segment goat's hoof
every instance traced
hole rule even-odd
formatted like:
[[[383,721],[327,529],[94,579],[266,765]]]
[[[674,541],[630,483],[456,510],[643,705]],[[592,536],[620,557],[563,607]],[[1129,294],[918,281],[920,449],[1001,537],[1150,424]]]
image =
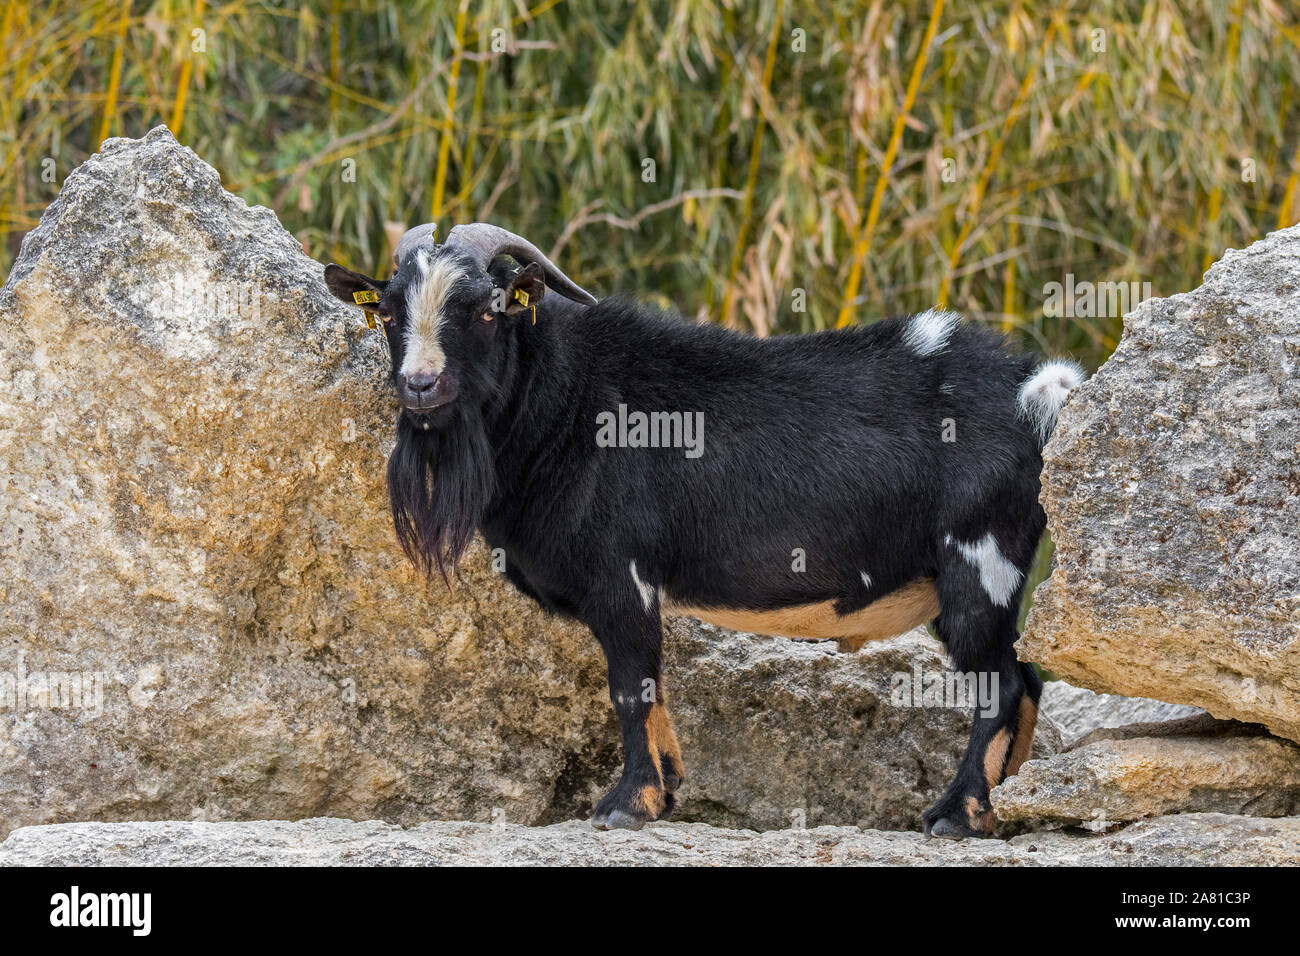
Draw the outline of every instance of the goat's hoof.
[[[968,837],[981,836],[985,835],[972,829],[961,821],[948,817],[941,817],[935,821],[925,823],[925,837],[930,838],[936,838],[960,841]]]
[[[994,838],[997,819],[992,809],[986,801],[972,795],[962,798],[946,796],[922,814],[924,835],[928,838],[938,838],[958,841],[967,838]]]
[[[591,820],[592,825],[598,829],[621,829],[638,830],[646,823],[660,818],[669,802],[669,795],[656,785],[636,785],[621,780],[618,786],[598,802]]]
[[[591,822],[596,829],[603,830],[619,829],[632,830],[640,830],[644,825],[646,821],[633,814],[616,808],[603,818],[593,817]]]

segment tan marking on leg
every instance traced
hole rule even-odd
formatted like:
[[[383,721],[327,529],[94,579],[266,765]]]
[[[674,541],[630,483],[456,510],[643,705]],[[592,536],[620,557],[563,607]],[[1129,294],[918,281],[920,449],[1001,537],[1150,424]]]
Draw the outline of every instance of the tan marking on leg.
[[[998,785],[1003,779],[1003,770],[1011,743],[1011,735],[1009,730],[1004,727],[997,732],[987,746],[984,757],[984,773],[990,789]]]
[[[652,708],[649,721],[653,726],[652,737],[661,761],[660,767],[661,777],[667,783],[666,779],[669,773],[676,775],[678,785],[684,777],[684,768],[678,742],[670,722],[666,707],[662,701],[657,701]]]
[[[791,606],[770,610],[755,610],[739,608],[702,608],[668,603],[664,613],[690,616],[726,628],[760,634],[805,639],[839,639],[843,649],[855,650],[867,641],[888,638],[905,632],[936,617],[939,611],[937,592],[929,579],[918,579],[884,596],[861,610],[845,615],[836,613],[833,601]]]
[[[1037,718],[1038,708],[1028,694],[1021,697],[1019,709],[1019,720],[1015,739],[1005,771],[1005,778],[1014,775],[1026,759],[1030,757]]]
[[[655,820],[663,813],[665,802],[663,789],[652,785],[645,785],[638,793],[636,800],[637,807],[651,820]]]
[[[655,713],[658,708],[658,703],[652,705],[646,717],[644,726],[647,740],[647,747],[652,764],[662,786],[662,771],[659,748],[657,741],[657,733],[659,722],[656,718]]]
[[[974,796],[966,797],[965,807],[968,818],[968,825],[974,830],[987,834],[991,834],[997,821],[996,815],[992,809],[981,811],[979,802]]]

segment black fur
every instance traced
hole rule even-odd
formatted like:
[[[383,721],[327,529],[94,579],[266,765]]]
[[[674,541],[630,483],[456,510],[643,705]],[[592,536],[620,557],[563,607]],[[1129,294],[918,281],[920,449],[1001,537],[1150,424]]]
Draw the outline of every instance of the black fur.
[[[916,579],[933,579],[941,610],[934,623],[960,671],[997,671],[1004,700],[997,717],[978,718],[960,774],[925,819],[927,832],[955,837],[989,830],[987,751],[1025,732],[1023,699],[1036,705],[1040,681],[1012,650],[1021,589],[1045,523],[1038,503],[1041,441],[1018,411],[1018,392],[1035,367],[1033,357],[1010,353],[998,335],[959,323],[941,349],[927,356],[905,340],[908,319],[885,320],[867,327],[761,340],[711,325],[694,325],[621,297],[585,307],[550,295],[511,316],[493,309],[492,291],[515,282],[518,266],[501,258],[486,272],[476,268],[447,303],[442,342],[460,397],[430,417],[404,410],[387,476],[398,539],[418,568],[446,573],[479,529],[491,547],[504,549],[509,579],[544,606],[587,623],[605,650],[626,756],[623,780],[595,811],[598,825],[637,826],[670,810],[681,771],[662,702],[660,594],[694,607],[766,609],[831,601],[839,614],[851,614]],[[601,448],[596,441],[598,416],[623,404],[631,411],[703,412],[703,455],[690,459],[681,448]],[[997,605],[958,546],[990,535],[1021,578],[1006,605]],[[403,360],[404,290],[419,277],[410,257],[390,283],[363,280],[383,290],[395,373]],[[342,299],[353,286],[331,265],[330,286]],[[806,569],[792,569],[795,548],[806,554]],[[633,561],[650,606],[630,573]],[[435,246],[432,258],[458,253]]]

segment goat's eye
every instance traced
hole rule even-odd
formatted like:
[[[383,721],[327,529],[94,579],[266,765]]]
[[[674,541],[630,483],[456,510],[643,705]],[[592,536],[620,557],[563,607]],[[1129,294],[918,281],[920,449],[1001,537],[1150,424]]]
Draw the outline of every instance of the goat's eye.
[[[493,321],[494,317],[493,313],[489,311],[485,311],[481,317],[483,322],[489,322]]]

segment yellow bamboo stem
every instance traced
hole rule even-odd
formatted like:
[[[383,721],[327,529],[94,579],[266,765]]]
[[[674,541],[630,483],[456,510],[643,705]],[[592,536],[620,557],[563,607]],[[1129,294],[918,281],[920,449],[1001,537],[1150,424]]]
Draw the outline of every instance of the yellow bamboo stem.
[[[1013,254],[1006,262],[1003,291],[1003,314],[1002,331],[1009,334],[1013,329],[1018,312],[1016,304],[1016,258]],[[1007,242],[1008,250],[1014,250],[1018,243],[1018,233],[1019,221],[1012,217],[1008,222]]]
[[[1214,261],[1214,254],[1217,243],[1218,222],[1222,197],[1222,187],[1215,184],[1210,193],[1206,228],[1204,234],[1205,249],[1202,260],[1201,272],[1207,271]],[[1230,59],[1227,68],[1227,74],[1230,78],[1234,73],[1239,57],[1239,47],[1245,0],[1234,0],[1230,14],[1231,20],[1227,45]],[[1228,95],[1230,91],[1224,88],[1224,96]]]
[[[4,183],[3,201],[0,201],[0,241],[7,239],[11,222],[10,204],[8,187],[13,184],[15,203],[17,199],[17,187],[15,179],[0,176],[0,182]],[[2,26],[0,26],[0,49],[8,62],[11,51],[11,36],[17,3],[10,2],[6,5]],[[16,114],[15,97],[8,97],[5,105],[6,111],[6,126],[12,129],[12,122]],[[17,154],[18,144],[14,141],[5,157],[4,167],[6,171]],[[18,85],[18,75],[14,76],[14,91]]]
[[[1284,194],[1280,204],[1277,225],[1279,229],[1294,224],[1295,218],[1292,214],[1292,209],[1294,200],[1300,180],[1300,144],[1298,144],[1296,154],[1293,161],[1293,170],[1287,181]]]
[[[474,95],[467,135],[460,188],[457,197],[457,214],[467,221],[471,218],[470,201],[474,182],[473,167],[476,149],[476,144],[481,118],[488,62],[485,56],[478,63]],[[479,47],[480,54],[484,53],[485,41],[480,38]]]
[[[768,43],[761,81],[761,94],[756,99],[757,116],[752,144],[744,199],[737,238],[729,271],[729,277],[721,314],[724,323],[729,323],[736,294],[736,281],[748,236],[749,227],[766,123],[763,99],[769,94],[785,0],[778,0],[773,17],[772,31]]]
[[[340,101],[338,90],[341,72],[340,37],[340,20],[342,16],[342,0],[331,0],[330,44],[329,55],[329,65],[331,84],[329,106],[331,121],[336,122]]]
[[[1205,247],[1202,261],[1201,272],[1207,271],[1214,262],[1217,243],[1217,221],[1219,217],[1222,197],[1222,188],[1217,185],[1212,188],[1209,198],[1206,228],[1202,234]]]
[[[446,124],[440,140],[430,217],[431,221],[436,221],[441,217],[442,213],[445,182],[454,127],[454,116],[460,68],[463,61],[463,50],[468,9],[468,0],[461,0],[458,9],[455,30],[455,48],[449,74],[447,98]]]
[[[172,117],[169,126],[173,134],[179,141],[184,118],[188,89],[193,70],[193,61],[192,50],[184,37],[181,42],[186,43],[185,56],[182,62],[177,87]],[[205,0],[196,0],[194,9],[193,22],[201,21],[205,7]]]
[[[948,267],[941,284],[937,302],[940,308],[947,306],[951,282],[965,244],[978,221],[978,213],[990,180],[1001,156],[1010,132],[1032,87],[1036,74],[1036,68],[1031,67],[1026,73],[1011,107],[1006,114],[999,136],[987,159],[977,183],[971,205],[965,215],[965,221],[951,250]],[[1046,29],[1039,53],[1040,62],[1045,59],[1048,47],[1057,24],[1055,18]]]
[[[879,216],[884,193],[889,181],[890,171],[900,146],[906,119],[912,107],[923,76],[931,45],[935,36],[944,5],[944,0],[933,0],[930,19],[911,73],[899,111],[896,115],[891,135],[881,166],[865,222],[855,238],[850,271],[836,325],[840,329],[851,322],[852,303],[858,294],[863,266]]]
[[[1239,44],[1245,0],[1235,0],[1230,15],[1231,20],[1227,48],[1232,58],[1229,64],[1229,70],[1234,69],[1238,60]]]
[[[96,149],[110,135],[112,123],[115,119],[123,56],[125,35],[129,21],[130,0],[122,0],[120,15],[111,65],[104,114],[96,141],[92,148]]]

